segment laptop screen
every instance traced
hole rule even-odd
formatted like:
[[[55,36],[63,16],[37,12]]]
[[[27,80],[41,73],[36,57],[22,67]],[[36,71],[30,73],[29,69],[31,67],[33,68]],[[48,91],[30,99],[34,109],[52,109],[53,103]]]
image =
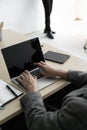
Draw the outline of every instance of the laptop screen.
[[[3,48],[1,51],[3,55],[8,71],[11,78],[13,78],[19,76],[24,70],[28,70],[30,71],[36,68],[36,67],[33,63],[41,61],[44,61],[44,57],[42,52],[40,43],[38,38],[34,38],[34,39],[29,40],[19,43],[15,45],[13,45],[9,47]]]

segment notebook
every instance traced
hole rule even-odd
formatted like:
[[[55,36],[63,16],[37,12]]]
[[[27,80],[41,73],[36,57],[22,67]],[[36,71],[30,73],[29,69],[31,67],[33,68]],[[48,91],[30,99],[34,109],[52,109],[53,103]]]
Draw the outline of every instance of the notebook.
[[[39,90],[57,81],[59,79],[57,78],[47,78],[42,75],[41,76],[41,72],[40,68],[39,68],[35,65],[33,64],[36,62],[42,61],[46,62],[45,61],[42,50],[40,42],[38,37],[37,37],[20,43],[18,43],[15,45],[14,45],[1,49],[2,54],[6,64],[9,75],[13,82],[22,87],[22,85],[19,85],[21,84],[17,82],[17,80],[18,76],[25,70],[29,70],[31,74],[33,74],[37,76],[38,78],[38,86]]]
[[[0,109],[6,104],[15,99],[23,94],[24,93],[20,91],[12,86],[6,82],[2,80],[0,80]]]
[[[65,54],[51,51],[47,51],[44,55],[44,58],[47,60],[55,62],[62,64],[66,62],[64,61],[67,61],[70,56],[70,55]]]

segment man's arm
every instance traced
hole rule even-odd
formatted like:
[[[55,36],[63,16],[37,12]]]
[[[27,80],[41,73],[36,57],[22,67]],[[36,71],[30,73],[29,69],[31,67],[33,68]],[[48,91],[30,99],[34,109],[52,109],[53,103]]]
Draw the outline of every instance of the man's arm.
[[[61,127],[58,122],[57,115],[58,112],[47,112],[44,106],[43,101],[39,93],[37,92],[33,93],[29,93],[22,98],[21,101],[22,106],[24,110],[26,122],[27,126],[29,130],[54,130],[52,129],[58,130],[56,129],[61,130]]]
[[[83,86],[87,84],[87,73],[85,72],[80,71],[76,71],[70,70],[72,71],[68,71],[67,74],[67,78],[66,79],[74,84],[79,86],[79,87]]]
[[[57,116],[56,112],[54,113],[50,112],[46,112],[46,110],[44,106],[43,101],[40,94],[38,92],[37,81],[35,75],[34,77],[29,73],[30,72],[26,70],[26,71],[23,72],[20,76],[18,80],[25,86],[28,91],[28,93],[24,96],[22,97],[20,101],[21,101],[21,104],[24,110],[25,115],[26,119],[27,127],[28,125],[29,130],[49,130],[47,129],[53,130],[55,127],[55,129],[59,128],[57,129],[61,130],[60,127],[60,126],[57,122],[58,118],[57,120]]]
[[[86,118],[84,119],[82,115],[84,115],[84,102],[83,104],[80,102],[83,102],[77,99],[79,98],[74,99],[74,100],[70,98],[70,101],[68,98],[65,104],[60,110],[53,112],[46,112],[46,110],[44,106],[43,101],[39,93],[37,92],[33,93],[29,93],[23,97],[22,96],[21,103],[24,110],[26,122],[27,126],[29,130],[79,130],[77,129],[81,130],[85,128],[84,123],[83,124],[84,120],[86,124]],[[81,124],[81,119],[83,120]],[[85,113],[86,111],[87,109],[85,109]],[[81,115],[79,114],[82,113]]]
[[[60,77],[69,81],[76,85],[81,86],[86,85],[87,83],[87,73],[86,72],[78,71],[73,71],[75,70],[69,71],[65,71],[60,69],[56,69],[51,67],[44,62],[41,61],[41,62],[35,64],[38,65],[42,70],[43,75],[48,76],[46,77],[51,77],[60,76]]]

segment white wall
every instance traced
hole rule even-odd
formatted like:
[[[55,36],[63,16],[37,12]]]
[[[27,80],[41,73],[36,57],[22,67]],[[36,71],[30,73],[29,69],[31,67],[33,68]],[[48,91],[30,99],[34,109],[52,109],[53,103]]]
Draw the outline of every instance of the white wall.
[[[22,33],[27,33],[32,32],[39,29],[43,27],[44,21],[43,23],[44,19],[43,14],[44,12],[42,2],[41,0],[0,0],[0,21],[4,21],[4,28],[10,28]]]
[[[44,28],[44,10],[42,2],[42,0],[0,0],[0,21],[4,21],[4,28],[9,28],[21,33],[27,33],[42,29]],[[51,17],[51,25],[53,28],[54,29],[58,28],[58,26],[62,26],[62,25],[67,23],[68,22],[73,20],[77,14],[76,13],[76,2],[77,0],[54,0],[53,3],[53,11]],[[78,0],[79,1],[83,2],[81,3],[80,4],[80,9],[81,7],[84,14],[84,17],[87,17],[87,13],[86,15],[87,10],[86,6],[87,4],[87,0]],[[84,12],[83,10],[83,6],[85,3],[85,7]],[[81,13],[82,13],[82,12],[78,11]]]
[[[53,27],[54,24],[55,25],[56,25],[57,28],[61,26],[66,24],[71,21],[75,18],[75,0],[54,0],[53,9],[52,16],[51,20],[52,18],[52,23],[51,21]]]
[[[87,0],[76,0],[77,2],[77,8],[78,6],[77,10],[78,16],[84,20],[86,20],[87,22]]]

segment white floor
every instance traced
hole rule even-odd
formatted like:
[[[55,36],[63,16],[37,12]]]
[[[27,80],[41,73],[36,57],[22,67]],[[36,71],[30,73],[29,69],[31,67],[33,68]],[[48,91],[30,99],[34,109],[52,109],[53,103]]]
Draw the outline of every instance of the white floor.
[[[87,40],[87,21],[86,21],[80,20],[82,21],[72,21],[66,24],[67,25],[62,25],[55,29],[54,31],[56,31],[56,35],[55,33],[54,38],[53,40],[47,38],[46,35],[40,32],[36,32],[31,35],[32,39],[34,37],[37,37],[38,36],[40,40],[41,43],[46,43],[52,46],[65,51],[70,53],[71,54],[72,54],[85,60],[87,60],[87,54],[84,50],[83,47],[85,44]]]

